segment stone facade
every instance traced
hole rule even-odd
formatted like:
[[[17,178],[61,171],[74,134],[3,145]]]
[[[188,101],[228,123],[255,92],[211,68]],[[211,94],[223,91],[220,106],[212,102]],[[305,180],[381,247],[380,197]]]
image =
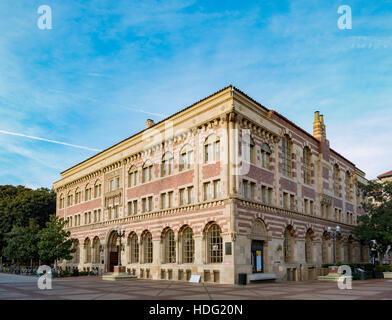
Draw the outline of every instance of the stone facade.
[[[53,185],[58,198],[57,215],[67,221],[71,236],[77,240],[77,251],[72,261],[64,261],[63,266],[89,269],[98,268],[103,272],[111,272],[121,251],[121,261],[130,273],[142,278],[186,280],[192,275],[200,275],[203,282],[237,283],[239,273],[263,272],[276,274],[279,278],[291,280],[315,279],[321,264],[333,262],[332,242],[326,232],[328,226],[341,226],[336,245],[336,261],[341,262],[368,261],[366,250],[349,235],[358,217],[362,213],[356,189],[357,181],[365,181],[364,174],[349,161],[329,147],[323,118],[316,111],[313,136],[303,130],[275,111],[267,109],[234,87],[229,86],[156,124],[148,120],[146,129],[62,173],[62,178]],[[116,235],[115,226],[125,226],[125,234],[121,241]]]

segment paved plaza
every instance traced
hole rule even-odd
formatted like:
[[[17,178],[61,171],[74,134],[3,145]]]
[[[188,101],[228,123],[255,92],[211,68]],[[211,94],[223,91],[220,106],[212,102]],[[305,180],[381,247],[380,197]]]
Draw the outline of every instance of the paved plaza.
[[[85,277],[54,279],[52,283],[52,290],[39,290],[37,286],[37,278],[33,277],[5,274],[0,274],[0,300],[38,300],[122,300],[126,299],[145,300],[269,300],[286,300],[290,299],[309,300],[392,300],[392,280],[382,279],[377,279],[362,281],[353,281],[352,290],[339,290],[336,283],[315,281],[299,282],[257,283],[245,286],[233,285],[199,284],[170,281],[148,280],[137,280],[122,282],[103,281],[98,277]]]

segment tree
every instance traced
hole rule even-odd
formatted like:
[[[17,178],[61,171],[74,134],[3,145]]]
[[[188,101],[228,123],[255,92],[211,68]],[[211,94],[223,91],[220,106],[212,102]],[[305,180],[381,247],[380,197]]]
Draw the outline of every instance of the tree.
[[[0,187],[0,254],[4,254],[4,250],[8,245],[6,238],[6,235],[12,230],[14,226],[19,227],[28,227],[31,219],[33,219],[41,229],[49,219],[50,214],[54,213],[56,209],[56,196],[54,192],[45,188],[34,190],[21,186],[4,185]]]
[[[16,261],[19,265],[22,261],[23,262],[31,261],[38,258],[38,247],[37,247],[39,227],[34,219],[30,219],[29,225],[27,227],[13,226],[11,231],[6,234],[5,238],[7,245],[4,249],[4,254],[7,259]]]
[[[358,218],[358,226],[353,230],[353,234],[360,240],[365,243],[370,244],[370,240],[375,240],[377,245],[377,250],[380,257],[383,257],[386,253],[388,249],[392,244],[392,182],[379,183],[370,181],[368,185],[359,185],[362,191],[365,199],[368,199],[362,205],[362,206],[367,214]]]
[[[60,259],[64,259],[69,260],[72,258],[72,254],[76,251],[72,246],[75,240],[70,238],[70,232],[63,229],[66,223],[63,218],[60,218],[55,215],[51,215],[50,220],[46,223],[46,227],[41,230],[38,235],[39,239],[38,244],[38,250],[39,256],[41,260],[47,263],[52,263]]]

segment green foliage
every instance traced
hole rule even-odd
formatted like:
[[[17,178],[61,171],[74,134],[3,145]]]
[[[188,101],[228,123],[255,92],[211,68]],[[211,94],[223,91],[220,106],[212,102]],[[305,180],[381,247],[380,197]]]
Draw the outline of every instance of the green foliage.
[[[25,262],[31,259],[38,259],[38,246],[37,248],[39,226],[34,219],[31,219],[29,224],[27,227],[23,227],[15,225],[13,226],[11,231],[5,235],[7,245],[4,249],[4,256],[9,260],[13,260],[18,263]]]
[[[375,271],[380,272],[392,272],[392,266],[388,265],[378,265],[375,267]]]
[[[392,182],[386,182],[381,184],[370,181],[368,185],[361,185],[360,187],[363,193],[365,199],[371,197],[377,202],[373,203],[369,201],[362,204],[363,207],[367,214],[358,218],[358,226],[353,230],[353,234],[364,243],[370,243],[371,240],[376,240],[378,253],[382,256],[386,253],[388,246],[392,244]]]
[[[63,229],[66,223],[64,219],[60,218],[55,215],[51,215],[50,220],[46,223],[46,227],[39,232],[38,251],[41,260],[46,262],[51,263],[58,259],[64,259],[69,260],[72,258],[72,254],[77,250],[72,247],[74,240],[70,238],[70,232]]]
[[[45,188],[34,190],[21,186],[2,185],[4,186],[0,186],[0,254],[4,254],[5,247],[8,247],[7,240],[8,240],[7,236],[11,231],[17,233],[21,231],[21,229],[17,229],[13,230],[14,227],[28,227],[31,219],[34,219],[35,223],[41,228],[45,226],[45,222],[49,220],[49,215],[54,213],[56,209],[56,196],[54,192]]]

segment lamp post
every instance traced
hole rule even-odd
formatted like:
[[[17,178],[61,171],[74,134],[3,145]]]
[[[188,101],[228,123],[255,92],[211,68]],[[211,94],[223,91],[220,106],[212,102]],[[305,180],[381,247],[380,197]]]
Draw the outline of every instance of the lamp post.
[[[115,226],[115,230],[117,235],[120,239],[119,251],[118,258],[118,266],[121,266],[121,255],[122,245],[121,240],[125,235],[125,226],[123,225],[120,231],[118,226]]]
[[[329,236],[333,241],[333,262],[336,267],[336,241],[337,235],[340,231],[340,226],[336,226],[336,228],[334,229],[330,227],[329,226],[327,230],[329,235]]]

